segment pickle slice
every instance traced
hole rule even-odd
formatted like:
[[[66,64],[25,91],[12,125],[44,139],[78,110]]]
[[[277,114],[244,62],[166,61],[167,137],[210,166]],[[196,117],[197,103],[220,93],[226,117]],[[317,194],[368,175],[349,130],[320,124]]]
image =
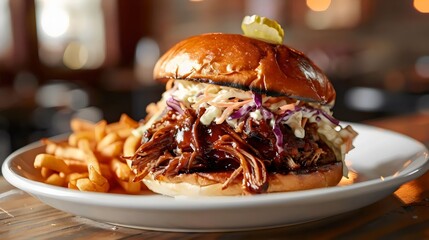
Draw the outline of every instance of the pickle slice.
[[[282,44],[284,35],[284,31],[280,25],[280,24],[275,21],[268,18],[256,15],[251,16],[245,16],[242,22],[241,28],[245,36],[252,38],[254,38],[268,42],[278,44]]]

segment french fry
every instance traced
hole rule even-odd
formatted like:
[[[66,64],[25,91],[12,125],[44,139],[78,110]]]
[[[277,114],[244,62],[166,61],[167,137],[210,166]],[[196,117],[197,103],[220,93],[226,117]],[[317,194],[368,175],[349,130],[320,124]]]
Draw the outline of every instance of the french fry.
[[[34,163],[34,167],[36,168],[40,168],[44,167],[55,171],[58,172],[70,173],[70,170],[68,166],[64,161],[65,160],[61,159],[49,154],[38,154],[35,159]]]
[[[78,144],[79,148],[86,154],[85,160],[86,158],[88,168],[88,172],[91,167],[94,167],[96,171],[100,173],[100,168],[99,163],[97,159],[91,149],[89,143],[89,141],[85,139],[82,139]]]
[[[114,158],[110,163],[110,168],[113,173],[114,173],[116,178],[123,181],[128,181],[130,177],[132,174],[131,170],[127,165],[116,158]]]
[[[64,186],[65,184],[65,179],[61,177],[60,176],[59,174],[55,173],[53,174],[51,174],[45,181],[45,183],[52,185],[59,186]]]
[[[137,149],[141,141],[141,137],[137,137],[137,136],[131,134],[125,141],[124,143],[123,150],[123,156],[128,157],[133,156]],[[126,162],[129,167],[130,168],[131,168],[132,162],[131,160],[127,159]]]
[[[79,189],[77,186],[77,180],[79,179],[72,179],[74,180],[70,180],[68,183],[67,187],[70,189],[80,190]]]
[[[123,113],[120,118],[119,123],[121,123],[127,125],[128,127],[133,129],[138,127],[139,126],[138,122],[137,122],[128,116],[127,114]]]
[[[68,165],[71,172],[76,173],[80,173],[87,172],[88,168],[88,166],[86,161],[71,159],[64,159],[64,162]]]
[[[124,142],[118,141],[113,143],[112,143],[104,147],[99,150],[100,154],[104,157],[112,158],[118,156],[122,153],[123,143]]]
[[[115,132],[122,129],[127,128],[128,128],[128,126],[124,124],[119,122],[114,122],[116,123],[111,123],[106,126],[106,133],[110,133]]]
[[[141,140],[141,137],[133,136],[135,135],[129,135],[131,136],[127,137],[124,143],[123,150],[123,155],[126,156],[133,156],[138,147]]]
[[[94,183],[88,178],[81,178],[76,180],[76,187],[81,191],[87,191],[96,192],[97,190]]]
[[[125,139],[130,135],[132,134],[132,129],[130,128],[122,128],[124,129],[120,129],[116,131],[116,133],[121,139]]]
[[[73,132],[86,131],[93,131],[95,124],[94,123],[87,120],[77,118],[73,118],[75,119],[72,119],[70,125]]]
[[[79,149],[74,147],[57,147],[54,154],[55,154],[55,156],[62,158],[74,159],[79,160],[84,160],[85,158],[85,153]]]
[[[108,182],[107,183],[101,186],[98,185],[94,183],[94,186],[97,192],[108,192],[110,188],[110,186]]]
[[[89,166],[88,172],[89,174],[89,179],[94,183],[97,185],[102,186],[109,183],[108,182],[107,179],[102,176],[99,172],[97,172],[93,166]]]
[[[73,173],[66,175],[66,177],[65,178],[67,182],[70,182],[75,181],[82,178],[88,178],[89,176],[88,172],[83,172],[85,173]]]
[[[74,147],[77,147],[78,141],[85,138],[86,139],[91,140],[89,141],[94,140],[95,136],[94,135],[94,131],[79,131],[81,132],[76,132],[71,134],[68,139],[69,146],[70,145]]]
[[[129,181],[125,181],[118,179],[117,180],[117,181],[121,187],[125,190],[126,193],[131,194],[138,194],[141,190],[141,182],[133,182],[130,177],[130,179]]]
[[[74,173],[82,174],[84,173],[88,174],[88,165],[86,161],[75,160],[71,159],[64,159],[65,163],[69,166],[71,172]],[[102,175],[108,180],[112,178],[112,173],[108,164],[100,163],[99,163],[101,174]]]
[[[106,192],[110,189],[106,188],[106,185],[109,185],[107,184],[102,186],[100,186],[91,181],[89,178],[82,178],[76,180],[76,187],[81,191],[101,192]]]
[[[103,149],[104,148],[111,144],[120,140],[120,137],[115,133],[114,132],[107,134],[97,145],[97,151],[102,151]]]
[[[45,167],[41,167],[41,176],[46,179],[47,178],[55,172],[51,169]]]
[[[45,149],[46,153],[51,154],[55,154],[55,151],[57,147],[57,144],[45,139],[41,141],[46,145]]]
[[[81,150],[79,148],[73,147],[67,144],[68,145],[56,143],[46,139],[42,141],[47,145],[45,149],[46,153],[54,155],[59,158],[68,159],[84,160],[85,158],[85,153]]]
[[[132,130],[140,125],[126,114],[122,114],[118,122],[108,124],[104,119],[96,123],[81,119],[72,119],[71,124],[72,131],[66,142],[57,142],[47,139],[42,139],[42,142],[46,145],[44,153],[37,155],[34,161],[34,167],[40,169],[40,173],[46,183],[59,186],[67,186],[68,188],[82,191],[105,192],[115,192],[115,189],[110,189],[111,184],[119,185],[127,194],[135,194],[139,193],[143,184],[140,182],[133,182],[134,175],[130,168],[120,158],[121,155],[132,156],[138,147],[141,138],[132,135]]]
[[[106,178],[101,175],[100,165],[97,159],[94,154],[91,150],[89,145],[89,141],[85,139],[82,139],[79,143],[79,147],[84,151],[87,156],[87,161],[89,177],[89,180],[94,183],[96,191],[107,192],[109,189],[109,184]],[[79,179],[77,183],[79,183]],[[80,189],[79,185],[78,188]]]
[[[107,122],[105,120],[101,120],[103,121],[98,122],[95,127],[94,129],[94,133],[96,142],[100,142],[106,135],[106,130]]]
[[[107,180],[111,180],[113,178],[113,174],[110,169],[110,166],[109,165],[104,163],[100,163],[100,165],[101,175],[107,179]]]

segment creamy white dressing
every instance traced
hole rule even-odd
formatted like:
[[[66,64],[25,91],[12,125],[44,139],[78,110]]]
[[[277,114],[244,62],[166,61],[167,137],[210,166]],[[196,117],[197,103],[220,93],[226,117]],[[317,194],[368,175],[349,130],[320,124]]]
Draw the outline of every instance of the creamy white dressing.
[[[291,127],[291,128],[293,131],[295,136],[299,138],[304,138],[305,134],[305,131],[303,127],[302,128],[302,123],[303,113],[300,111],[296,112],[286,121],[282,123],[284,123]]]
[[[212,122],[218,117],[222,114],[222,112],[220,108],[213,106],[208,106],[206,109],[205,113],[201,116],[200,121],[203,124],[207,126],[208,125]]]
[[[249,116],[253,118],[253,119],[258,121],[262,119],[263,117],[260,110],[258,109],[256,109],[256,110],[249,113]]]

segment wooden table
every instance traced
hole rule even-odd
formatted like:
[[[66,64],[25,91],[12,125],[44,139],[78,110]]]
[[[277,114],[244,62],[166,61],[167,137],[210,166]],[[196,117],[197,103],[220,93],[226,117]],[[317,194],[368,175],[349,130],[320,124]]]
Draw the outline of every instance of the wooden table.
[[[33,239],[37,238],[74,239],[192,239],[202,238],[207,239],[233,239],[237,238],[244,239],[273,239],[282,238],[295,239],[312,238],[329,239],[333,238],[348,239],[418,239],[429,238],[429,172],[421,177],[400,187],[395,193],[376,203],[358,210],[314,222],[286,227],[255,231],[220,233],[176,233],[149,231],[120,227],[104,223],[97,222],[84,218],[68,214],[57,210],[24,193],[7,183],[4,178],[0,177],[0,239]],[[429,115],[421,114],[373,121],[367,123],[373,125],[390,129],[403,133],[429,145]]]

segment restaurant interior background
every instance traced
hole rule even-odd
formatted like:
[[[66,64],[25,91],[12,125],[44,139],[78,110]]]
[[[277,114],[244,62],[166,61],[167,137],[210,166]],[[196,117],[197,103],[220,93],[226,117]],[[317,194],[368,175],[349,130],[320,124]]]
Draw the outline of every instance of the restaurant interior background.
[[[155,1],[105,0],[0,0],[0,162],[14,150],[40,138],[68,132],[70,118],[79,117],[96,121],[104,118],[110,121],[117,121],[123,112],[137,120],[144,117],[146,104],[159,99],[164,87],[152,80],[152,68],[159,56],[176,42],[189,36],[207,32],[241,33],[242,16],[256,14],[276,19],[285,29],[285,43],[304,52],[326,72],[337,90],[337,101],[333,112],[338,119],[355,122],[397,115],[429,111],[429,0],[233,0],[161,0]]]

